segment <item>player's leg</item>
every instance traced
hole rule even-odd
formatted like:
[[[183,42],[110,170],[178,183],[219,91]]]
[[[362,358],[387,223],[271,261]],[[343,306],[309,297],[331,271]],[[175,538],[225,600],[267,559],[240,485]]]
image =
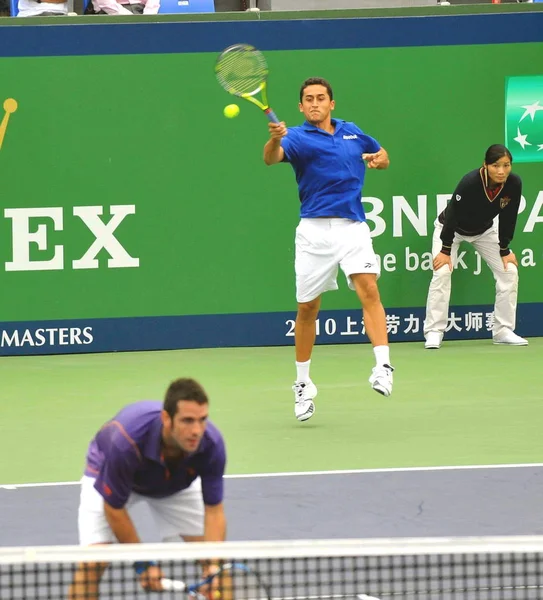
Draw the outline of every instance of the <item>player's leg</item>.
[[[311,356],[316,339],[316,322],[320,307],[321,301],[320,296],[312,300],[305,302],[298,302],[295,326],[295,341],[296,379],[292,388],[295,396],[295,415],[298,420],[305,421],[313,415],[315,409],[314,400],[317,394],[317,389],[310,377]]]
[[[104,501],[102,497],[94,488],[94,479],[85,475],[81,480],[80,501],[78,512],[78,521],[79,543],[84,546],[110,544],[116,540],[106,520],[103,507]],[[99,596],[99,588],[101,577],[107,567],[107,563],[82,563],[77,566],[68,594],[68,600],[97,600]]]
[[[528,345],[528,341],[514,333],[516,322],[516,316],[518,292],[518,270],[516,266],[510,263],[505,270],[499,251],[499,241],[497,229],[493,227],[474,239],[472,243],[492,271],[495,281],[495,299],[493,333],[493,340],[495,344],[517,345]]]
[[[295,338],[296,380],[293,386],[295,398],[295,415],[298,420],[303,421],[309,419],[314,413],[314,399],[317,394],[317,389],[310,377],[311,357],[316,338],[316,322],[320,307],[320,297],[326,291],[338,289],[337,280],[338,265],[330,241],[331,228],[329,219],[302,219],[296,230],[295,249],[296,294],[298,306],[295,325]]]
[[[439,349],[441,345],[447,325],[451,290],[451,283],[452,273],[449,267],[446,265],[437,270],[433,270],[427,297],[426,310],[424,325],[425,348],[430,349]],[[434,225],[434,229],[432,241],[432,257],[435,258],[441,250],[442,246],[442,241],[440,237],[443,227],[436,218]],[[451,254],[452,261],[454,266],[456,260],[459,244],[459,238],[455,237]]]
[[[99,596],[99,587],[101,578],[104,572],[107,567],[107,563],[79,563],[74,574],[73,581],[69,589],[68,596],[68,600],[98,600]]]
[[[380,275],[380,266],[374,251],[369,226],[364,222],[352,222],[337,230],[338,242],[342,254],[340,265],[346,276],[350,288],[355,290],[362,306],[365,331],[373,347],[376,363],[369,380],[374,390],[385,396],[390,396],[392,390],[393,378],[392,374],[394,370],[390,363],[390,353],[389,349],[385,310],[381,301],[377,280]]]
[[[306,302],[298,302],[296,319],[295,324],[295,356],[298,367],[297,373],[298,377],[297,380],[305,382],[309,381],[309,366],[302,372],[301,365],[309,363],[316,339],[316,321],[320,308],[321,296]]]

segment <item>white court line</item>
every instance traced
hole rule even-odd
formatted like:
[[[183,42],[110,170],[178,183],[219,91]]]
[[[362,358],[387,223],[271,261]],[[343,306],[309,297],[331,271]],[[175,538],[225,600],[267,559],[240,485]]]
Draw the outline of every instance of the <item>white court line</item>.
[[[317,476],[384,473],[437,471],[456,470],[506,469],[543,467],[543,463],[523,463],[519,464],[474,465],[448,466],[407,467],[397,468],[355,469],[347,470],[336,470],[293,472],[265,473],[253,474],[234,474],[225,476],[226,479],[242,479],[263,478],[286,477]],[[79,485],[80,481],[71,481],[67,482],[50,482],[38,483],[6,484],[0,485],[0,489],[10,489],[10,490],[22,488],[68,486]]]

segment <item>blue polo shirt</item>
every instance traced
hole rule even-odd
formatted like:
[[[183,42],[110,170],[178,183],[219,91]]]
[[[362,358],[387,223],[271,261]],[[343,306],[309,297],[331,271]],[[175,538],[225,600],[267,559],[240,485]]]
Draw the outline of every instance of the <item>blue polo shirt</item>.
[[[201,478],[204,504],[215,505],[223,500],[223,478],[226,460],[224,441],[218,429],[208,421],[204,435],[196,451],[188,455],[173,468],[169,467],[163,459],[161,447],[162,425],[161,419],[162,403],[157,401],[141,401],[126,406],[100,429],[88,446],[85,475],[95,478],[95,488],[113,508],[122,508],[132,492],[154,498],[163,498],[187,488],[197,477]]]
[[[375,139],[364,133],[353,123],[337,119],[331,119],[335,129],[334,135],[326,132],[306,122],[300,126],[290,128],[281,143],[285,153],[284,161],[291,164],[295,172],[301,205],[300,217],[304,218],[325,217],[339,217],[359,221],[366,220],[361,198],[366,166],[361,157],[362,153],[375,153],[382,147]]]

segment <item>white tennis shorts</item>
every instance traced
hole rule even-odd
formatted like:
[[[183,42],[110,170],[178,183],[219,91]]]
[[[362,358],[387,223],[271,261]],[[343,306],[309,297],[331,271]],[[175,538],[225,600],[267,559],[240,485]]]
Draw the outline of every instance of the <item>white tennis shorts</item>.
[[[344,272],[350,289],[354,289],[350,275],[361,273],[372,273],[380,277],[380,264],[374,251],[368,223],[339,218],[302,218],[296,230],[295,245],[296,250],[295,257],[296,291],[297,302],[309,302],[320,296],[323,292],[337,290],[338,266]]]
[[[159,499],[145,497],[135,493],[131,494],[126,505],[129,515],[134,506],[141,502],[147,503],[162,541],[180,541],[180,536],[201,536],[204,532],[204,506],[201,489],[201,481],[198,477],[188,488],[168,497]],[[104,509],[104,499],[94,487],[95,479],[85,475],[81,480],[80,502],[78,516],[79,543],[86,546],[94,544],[113,543],[117,541],[106,519]]]

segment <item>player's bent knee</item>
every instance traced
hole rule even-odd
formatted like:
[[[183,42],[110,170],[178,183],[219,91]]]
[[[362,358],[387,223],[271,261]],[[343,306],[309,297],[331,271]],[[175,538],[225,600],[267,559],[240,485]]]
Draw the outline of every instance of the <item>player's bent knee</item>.
[[[380,295],[376,277],[351,276],[355,288],[362,303],[366,305],[380,302]]]
[[[512,263],[507,264],[507,269],[505,269],[505,273],[511,277],[516,278],[518,278],[518,269],[516,265]]]
[[[376,285],[374,286],[369,286],[363,289],[359,294],[362,303],[366,306],[375,304],[379,304],[381,302],[380,295],[379,291]]]
[[[499,275],[497,273],[495,278],[498,291],[505,291],[512,288],[517,288],[519,279],[518,270],[516,266],[512,264],[509,264],[506,270],[502,271]]]
[[[316,317],[318,313],[319,307],[319,298],[311,301],[307,302],[298,303],[298,317],[304,320],[310,320]]]
[[[444,265],[438,269],[433,271],[433,277],[436,279],[444,281],[450,279],[451,279],[452,273],[451,269],[450,269],[449,265]]]

